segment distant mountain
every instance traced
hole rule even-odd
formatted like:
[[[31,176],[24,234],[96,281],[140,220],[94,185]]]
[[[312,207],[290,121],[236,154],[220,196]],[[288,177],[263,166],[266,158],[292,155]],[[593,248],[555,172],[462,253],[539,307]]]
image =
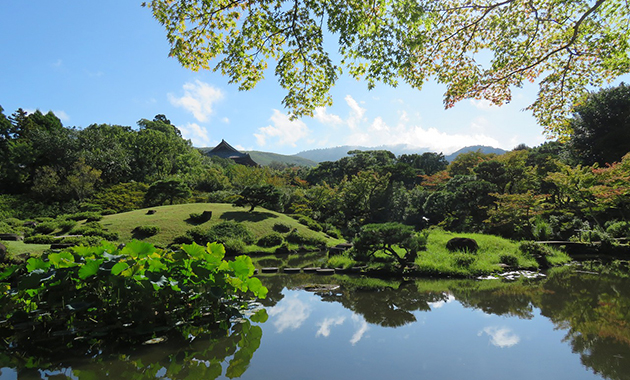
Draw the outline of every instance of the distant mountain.
[[[398,157],[403,154],[420,154],[432,151],[428,148],[417,147],[402,144],[398,145],[374,147],[350,146],[346,146],[309,150],[298,153],[295,156],[306,158],[315,162],[336,161],[347,156],[348,151],[357,150],[365,151],[374,150],[388,150]],[[458,154],[479,150],[484,154],[493,153],[500,155],[506,152],[504,149],[478,145],[466,147],[444,157],[450,162],[456,158]]]
[[[257,163],[262,166],[267,166],[273,162],[277,162],[284,163],[290,165],[296,166],[315,167],[317,164],[317,162],[306,158],[293,155],[283,155],[274,153],[255,151],[247,151],[244,153],[249,153],[252,159]]]
[[[296,154],[295,156],[302,157],[317,162],[317,163],[327,161],[336,161],[344,157],[347,157],[347,152],[354,150],[368,151],[375,150],[387,150],[393,153],[394,155],[399,156],[403,154],[421,154],[429,151],[429,149],[409,146],[404,144],[374,147],[352,146],[342,146],[330,148],[326,148],[303,151]]]
[[[402,144],[398,145],[374,147],[352,146],[343,146],[303,151],[294,155],[285,155],[267,152],[255,151],[245,151],[242,153],[248,153],[255,162],[265,167],[274,161],[291,165],[310,167],[315,167],[318,163],[326,161],[335,161],[348,156],[348,152],[354,150],[368,151],[373,150],[388,150],[398,157],[403,154],[420,154],[431,151],[429,148],[414,147]],[[493,153],[500,155],[506,153],[504,149],[478,145],[466,147],[444,157],[450,162],[454,160],[459,154],[479,150],[484,154]],[[198,148],[203,153],[214,148]]]
[[[502,155],[508,151],[498,148],[493,148],[495,147],[476,145],[478,146],[473,146],[465,147],[449,155],[445,156],[445,157],[448,162],[452,162],[459,154],[465,153],[473,151],[479,151],[482,153],[487,154],[494,153],[498,155]]]

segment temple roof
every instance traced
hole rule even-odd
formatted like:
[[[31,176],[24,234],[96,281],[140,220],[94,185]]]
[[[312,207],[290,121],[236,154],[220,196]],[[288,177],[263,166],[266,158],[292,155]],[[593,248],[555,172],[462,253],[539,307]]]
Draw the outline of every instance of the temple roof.
[[[232,159],[234,162],[248,166],[259,166],[256,162],[252,160],[249,154],[240,152],[237,150],[224,140],[222,139],[221,143],[220,143],[214,148],[206,153],[209,156],[219,156],[217,157]]]

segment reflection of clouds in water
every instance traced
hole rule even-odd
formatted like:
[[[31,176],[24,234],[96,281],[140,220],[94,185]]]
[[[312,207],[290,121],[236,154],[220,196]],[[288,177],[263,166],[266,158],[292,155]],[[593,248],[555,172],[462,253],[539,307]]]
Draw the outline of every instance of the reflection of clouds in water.
[[[363,335],[367,332],[368,328],[368,325],[366,321],[355,314],[353,314],[352,319],[355,324],[358,328],[356,332],[353,335],[350,341],[351,344],[354,345],[360,341],[363,337]]]
[[[452,302],[457,299],[453,296],[454,295],[448,294],[446,300],[442,300],[435,302],[428,302],[428,304],[432,310],[434,309],[438,309],[447,304]]]
[[[343,324],[346,318],[344,317],[338,317],[336,318],[325,318],[322,322],[317,325],[320,326],[320,327],[316,334],[316,336],[320,336],[321,335],[327,338],[330,334],[330,329],[332,326],[339,325]]]
[[[515,345],[520,342],[520,337],[513,332],[510,328],[493,326],[485,327],[485,328],[477,334],[480,336],[484,333],[489,334],[491,344],[501,348],[506,347],[511,347]]]
[[[273,324],[277,329],[278,332],[281,332],[288,328],[293,329],[299,328],[306,319],[307,319],[311,312],[310,306],[296,298],[286,298],[281,301],[274,307],[268,310],[268,314],[273,317],[278,317],[274,319]]]

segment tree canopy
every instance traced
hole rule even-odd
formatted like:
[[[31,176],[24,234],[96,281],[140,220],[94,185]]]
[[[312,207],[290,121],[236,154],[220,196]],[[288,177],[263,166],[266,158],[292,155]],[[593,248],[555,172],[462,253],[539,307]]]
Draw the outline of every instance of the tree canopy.
[[[275,61],[275,74],[286,93],[283,103],[294,116],[311,115],[315,108],[331,104],[330,89],[344,69],[353,77],[366,80],[369,89],[379,81],[396,87],[400,79],[418,90],[429,79],[447,85],[443,103],[447,108],[466,98],[486,99],[498,105],[511,101],[511,89],[523,86],[525,81],[539,81],[538,98],[529,108],[549,135],[565,135],[568,129],[564,122],[575,102],[587,93],[587,86],[600,86],[630,70],[629,24],[630,4],[620,0],[487,0],[466,3],[458,0],[377,0],[368,2],[359,0],[336,2],[317,0],[268,1],[260,0],[193,0],[187,1],[153,0],[143,3],[164,27],[171,47],[170,55],[176,57],[183,66],[193,69],[213,69],[227,76],[243,90],[250,90],[265,76],[269,61]],[[339,54],[330,52],[331,43],[327,39],[336,39]]]

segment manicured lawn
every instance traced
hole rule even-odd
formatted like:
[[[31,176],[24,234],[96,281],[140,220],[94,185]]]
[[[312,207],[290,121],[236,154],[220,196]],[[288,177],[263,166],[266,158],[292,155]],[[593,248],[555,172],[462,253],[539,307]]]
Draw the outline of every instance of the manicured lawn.
[[[197,227],[208,228],[215,224],[225,221],[235,221],[244,224],[252,233],[258,239],[272,232],[274,224],[281,223],[289,225],[291,229],[297,229],[300,234],[310,237],[320,237],[325,239],[329,247],[343,241],[341,239],[327,238],[324,233],[312,231],[289,216],[257,207],[254,212],[248,212],[246,208],[234,207],[230,204],[204,203],[193,203],[168,206],[162,206],[105,216],[100,222],[106,230],[119,233],[119,241],[124,242],[135,238],[133,231],[137,226],[148,225],[158,226],[160,230],[158,234],[142,239],[158,246],[166,246],[173,242],[174,237],[185,234],[187,230]],[[202,224],[195,223],[189,220],[189,214],[194,213],[201,213],[205,211],[212,211],[212,219]],[[157,212],[151,215],[147,214],[147,210],[154,210]]]

